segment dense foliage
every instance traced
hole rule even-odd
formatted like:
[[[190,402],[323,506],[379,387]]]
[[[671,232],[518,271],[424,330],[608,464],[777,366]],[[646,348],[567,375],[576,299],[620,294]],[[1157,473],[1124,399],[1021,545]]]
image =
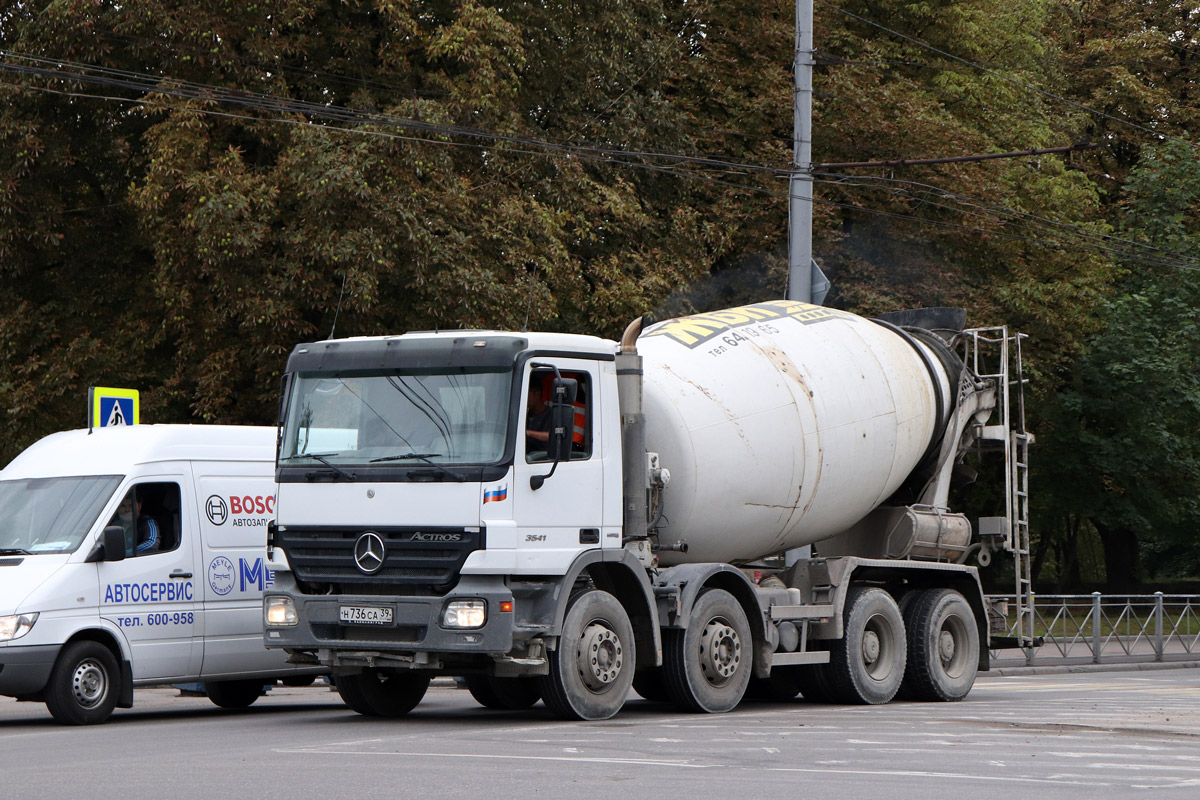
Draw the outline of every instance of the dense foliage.
[[[83,425],[88,385],[140,387],[146,421],[270,422],[285,354],[299,340],[436,327],[483,326],[617,333],[636,314],[706,309],[784,293],[792,110],[793,4],[782,0],[617,0],[613,2],[441,0],[151,0],[130,4],[102,0],[10,1],[0,6],[0,389],[5,409],[1,464],[48,431]],[[816,168],[815,248],[836,289],[829,302],[864,314],[913,305],[962,305],[978,324],[1002,322],[1030,333],[1031,413],[1039,435],[1040,539],[1046,576],[1085,579],[1076,550],[1090,533],[1104,537],[1112,566],[1141,541],[1148,565],[1185,563],[1197,517],[1196,252],[1197,75],[1200,15],[1173,0],[930,0],[850,0],[816,5],[815,160],[824,164],[1006,152],[1087,142],[1100,147],[1068,154],[893,168]]]

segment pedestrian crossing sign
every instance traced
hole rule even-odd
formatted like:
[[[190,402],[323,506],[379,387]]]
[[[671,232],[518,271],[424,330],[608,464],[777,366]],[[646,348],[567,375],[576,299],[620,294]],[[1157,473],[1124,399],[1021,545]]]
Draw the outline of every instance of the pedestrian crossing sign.
[[[89,392],[88,428],[138,424],[140,420],[139,401],[139,390],[101,387],[90,387]]]

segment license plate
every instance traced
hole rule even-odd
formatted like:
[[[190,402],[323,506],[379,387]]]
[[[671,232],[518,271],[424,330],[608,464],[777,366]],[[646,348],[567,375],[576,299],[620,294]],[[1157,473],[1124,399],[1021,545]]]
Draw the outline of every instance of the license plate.
[[[339,611],[340,621],[355,624],[393,624],[393,609],[389,607],[342,606]]]

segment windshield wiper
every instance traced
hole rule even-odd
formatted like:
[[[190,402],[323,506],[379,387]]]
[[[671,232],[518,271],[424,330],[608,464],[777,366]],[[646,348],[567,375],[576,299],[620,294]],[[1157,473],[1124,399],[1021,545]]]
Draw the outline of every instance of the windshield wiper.
[[[23,555],[33,555],[30,551],[20,548],[0,548],[0,556]]]
[[[430,459],[441,455],[440,453],[409,453],[372,459],[368,463],[373,463],[406,460],[419,460],[431,466],[450,477],[458,482],[462,482],[466,480],[466,476],[455,473]]]
[[[328,460],[328,456],[338,455],[335,453],[315,454],[313,453],[303,453],[283,459],[288,461],[300,458],[311,458],[318,461],[349,482],[356,482],[357,476],[353,473],[347,472]]]
[[[431,458],[443,455],[439,453],[414,453],[416,452],[398,455],[382,457],[370,459],[369,463],[393,461],[413,459],[418,459],[426,461]]]

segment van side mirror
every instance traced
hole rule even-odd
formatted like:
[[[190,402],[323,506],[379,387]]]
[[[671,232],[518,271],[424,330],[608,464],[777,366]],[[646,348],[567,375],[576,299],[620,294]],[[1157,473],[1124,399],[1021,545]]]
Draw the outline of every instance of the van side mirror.
[[[123,561],[126,556],[126,537],[124,528],[120,526],[108,526],[103,531],[101,538],[103,549],[103,561],[108,562]]]

